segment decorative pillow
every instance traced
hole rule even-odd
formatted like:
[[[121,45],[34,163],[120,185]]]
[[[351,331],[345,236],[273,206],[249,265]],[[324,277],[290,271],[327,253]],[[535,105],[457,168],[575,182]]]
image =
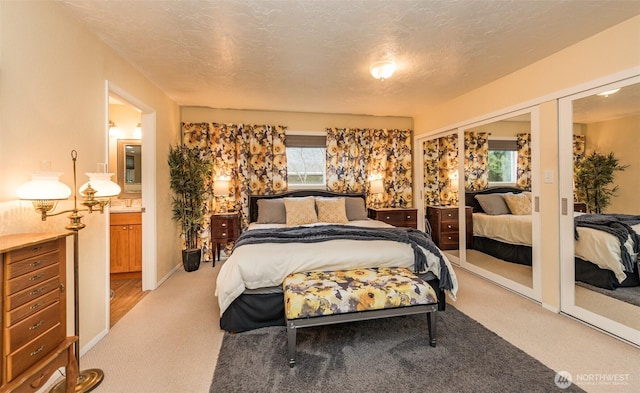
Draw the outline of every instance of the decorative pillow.
[[[346,214],[349,221],[358,220],[365,220],[368,218],[367,213],[365,206],[364,199],[359,197],[345,197],[345,204]]]
[[[286,212],[284,202],[281,198],[277,199],[261,199],[257,201],[258,209],[258,217],[256,222],[262,224],[286,224]]]
[[[531,215],[532,211],[531,200],[525,195],[523,193],[519,194],[504,194],[504,200],[512,214],[517,215]]]
[[[496,194],[481,194],[475,195],[475,198],[479,203],[485,213],[491,215],[495,215],[510,214],[510,210],[506,204],[502,194],[494,193]]]
[[[521,194],[526,196],[529,200],[530,202],[532,199],[532,195],[530,191],[524,191],[526,192],[522,192]]]
[[[326,223],[348,223],[348,219],[346,213],[345,202],[345,198],[322,199],[316,198],[315,202],[318,210],[318,221]]]
[[[314,197],[301,197],[297,198],[283,198],[286,214],[286,225],[291,226],[300,225],[318,222],[317,214],[316,214]]]

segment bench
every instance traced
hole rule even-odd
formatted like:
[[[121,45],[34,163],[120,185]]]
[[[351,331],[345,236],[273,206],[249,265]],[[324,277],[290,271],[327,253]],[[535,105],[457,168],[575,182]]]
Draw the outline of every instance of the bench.
[[[426,313],[429,337],[429,345],[436,347],[436,315],[438,304],[436,293],[430,285],[405,268],[364,268],[352,270],[293,273],[286,277],[283,284],[286,323],[288,342],[289,367],[294,367],[296,362],[296,333],[298,328],[415,314]]]

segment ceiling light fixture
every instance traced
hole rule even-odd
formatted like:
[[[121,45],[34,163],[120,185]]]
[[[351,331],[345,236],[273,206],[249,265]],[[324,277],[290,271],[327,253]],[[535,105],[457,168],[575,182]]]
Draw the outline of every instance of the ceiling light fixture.
[[[617,88],[615,89],[610,90],[600,93],[596,94],[600,96],[608,97],[608,96],[618,92],[620,89],[621,88]]]
[[[371,64],[370,68],[370,72],[373,77],[382,81],[392,76],[395,71],[396,67],[396,63],[392,61],[388,60],[384,60]]]

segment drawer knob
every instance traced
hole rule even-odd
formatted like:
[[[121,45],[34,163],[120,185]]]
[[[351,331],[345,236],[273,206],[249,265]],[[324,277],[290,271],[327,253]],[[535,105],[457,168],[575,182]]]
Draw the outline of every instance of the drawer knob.
[[[33,330],[37,329],[41,326],[43,325],[44,321],[45,320],[40,320],[39,322],[29,327],[29,330]]]
[[[29,281],[35,281],[40,279],[45,275],[41,273],[36,275],[35,275],[29,278]]]
[[[450,224],[448,225],[447,226],[448,229],[452,229],[452,227]]]
[[[452,217],[452,213],[448,213],[447,215],[448,217]]]
[[[39,261],[35,261],[31,263],[30,264],[31,267],[36,267],[42,264],[44,262],[41,260],[37,260]]]
[[[34,356],[38,354],[44,350],[46,346],[44,345],[41,346],[37,349],[29,354],[31,355],[29,356]]]
[[[36,289],[29,292],[30,297],[31,296],[34,296],[39,294],[46,289],[44,288],[46,287],[43,287]]]
[[[224,231],[221,235],[221,236],[226,237],[227,235],[226,231],[225,233]]]
[[[450,236],[448,236],[448,240],[452,240],[452,237]]]
[[[389,220],[390,220],[390,216],[387,216],[386,219]]]
[[[123,230],[127,230],[127,227],[125,226],[122,227]]]
[[[409,215],[406,216],[407,219],[411,219],[411,216]]]
[[[226,221],[225,223],[224,221],[221,225],[222,227],[226,227],[227,225]]]

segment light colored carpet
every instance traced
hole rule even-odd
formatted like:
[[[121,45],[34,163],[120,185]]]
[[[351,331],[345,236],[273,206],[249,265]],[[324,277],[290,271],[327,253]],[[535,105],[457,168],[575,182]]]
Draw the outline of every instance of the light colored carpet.
[[[100,393],[208,393],[223,335],[219,327],[219,311],[214,293],[215,280],[220,264],[215,268],[203,263],[198,271],[189,273],[179,270],[158,289],[150,293],[112,329],[110,333],[81,359],[81,369],[96,367],[105,370],[105,381],[93,392]],[[627,379],[624,384],[615,386],[586,381],[578,384],[589,392],[635,392],[640,386],[640,350],[572,319],[546,310],[539,305],[456,267],[460,288],[455,307],[554,370],[571,371],[575,381],[577,375],[625,375]],[[447,334],[443,325],[438,332],[438,336]]]

